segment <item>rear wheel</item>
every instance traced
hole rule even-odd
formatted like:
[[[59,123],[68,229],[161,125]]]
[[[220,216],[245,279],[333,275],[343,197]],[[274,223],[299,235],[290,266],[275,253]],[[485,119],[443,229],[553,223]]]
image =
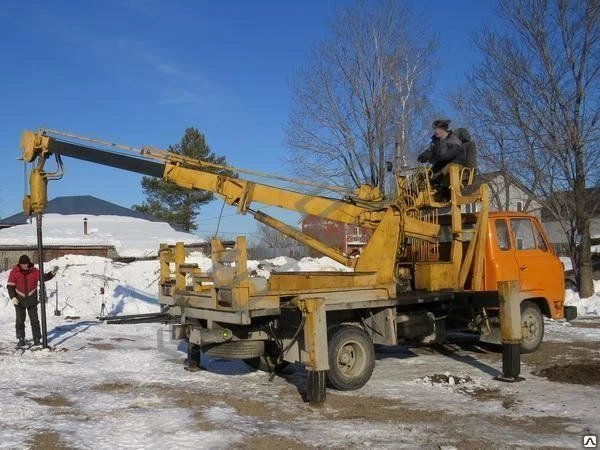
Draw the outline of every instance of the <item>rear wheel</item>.
[[[531,353],[538,349],[543,339],[544,329],[544,321],[539,307],[535,303],[528,301],[521,302],[521,322],[522,334],[521,353]]]
[[[342,326],[335,329],[330,336],[328,344],[329,362],[329,369],[327,375],[328,384],[332,387],[339,390],[353,390],[358,389],[364,385],[370,379],[375,363],[375,354],[373,344],[368,334],[361,328],[354,326]]]

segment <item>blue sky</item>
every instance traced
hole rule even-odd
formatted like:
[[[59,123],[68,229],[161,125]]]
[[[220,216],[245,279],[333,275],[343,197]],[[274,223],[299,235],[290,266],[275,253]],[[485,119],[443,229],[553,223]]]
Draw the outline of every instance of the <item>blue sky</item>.
[[[20,211],[24,188],[23,163],[16,160],[20,155],[19,142],[22,131],[42,126],[100,138],[137,147],[148,145],[164,148],[179,141],[186,127],[195,126],[206,135],[208,143],[216,153],[225,155],[231,165],[285,175],[289,170],[280,161],[285,152],[283,128],[289,113],[291,93],[290,84],[295,72],[305,63],[312,47],[327,34],[329,24],[338,9],[352,2],[342,0],[193,2],[189,1],[129,0],[28,2],[5,0],[0,4],[0,55],[2,62],[0,73],[0,132],[2,175],[0,183],[0,218]],[[449,112],[442,94],[449,88],[464,81],[464,75],[476,57],[470,43],[470,34],[493,18],[494,1],[410,1],[417,11],[428,17],[440,37],[439,66],[435,91],[440,99],[438,110]],[[49,198],[65,195],[93,195],[127,207],[144,200],[139,175],[88,163],[65,159],[66,173],[62,180],[49,183]],[[254,233],[255,225],[251,218],[236,217],[232,208],[226,206],[220,231],[232,233]],[[200,234],[214,234],[221,201],[203,207],[198,222]],[[297,218],[289,214],[284,218],[293,221]]]

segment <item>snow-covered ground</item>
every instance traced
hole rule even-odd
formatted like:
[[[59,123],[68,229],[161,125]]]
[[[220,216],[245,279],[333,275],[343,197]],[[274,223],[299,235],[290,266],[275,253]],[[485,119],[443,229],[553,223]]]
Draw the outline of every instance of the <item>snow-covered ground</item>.
[[[329,391],[326,406],[314,409],[303,403],[298,391],[304,389],[305,371],[294,366],[290,374],[270,380],[266,374],[253,371],[242,362],[204,359],[205,371],[189,373],[182,369],[186,346],[170,339],[168,329],[162,325],[107,325],[96,320],[104,301],[108,313],[132,314],[158,311],[157,294],[158,262],[146,261],[124,264],[97,257],[67,256],[46,263],[60,268],[56,278],[47,283],[49,298],[47,313],[49,345],[55,350],[23,351],[14,349],[14,309],[5,291],[8,272],[0,273],[0,416],[1,448],[49,447],[90,448],[211,448],[238,447],[299,448],[304,446],[367,447],[461,446],[460,442],[505,443],[511,446],[580,447],[579,437],[591,430],[600,435],[600,387],[557,383],[532,374],[525,361],[523,367],[524,383],[502,384],[492,378],[501,372],[501,358],[457,348],[450,353],[426,352],[400,347],[378,349],[378,359],[372,379],[361,390],[344,393]],[[562,322],[546,321],[548,345],[591,345],[600,342],[600,327],[578,327]],[[249,261],[249,270],[266,276],[270,270],[340,270],[340,266],[327,258],[296,260],[277,258],[261,262]],[[569,302],[579,305],[593,322],[600,295],[582,301],[569,291]],[[210,259],[198,254],[191,258],[206,270],[210,270]],[[435,382],[438,375],[446,374],[448,382]],[[60,316],[53,315],[57,304]],[[600,345],[592,351],[600,355]]]
[[[240,439],[246,422],[219,404],[206,411],[206,420],[211,423],[237,421],[236,431],[207,432],[188,428],[194,422],[195,408],[192,404],[185,408],[163,402],[160,386],[183,391],[190,382],[198,383],[198,378],[183,371],[181,361],[185,356],[185,348],[170,340],[167,327],[160,325],[108,326],[96,319],[104,306],[106,314],[134,314],[160,311],[156,296],[159,266],[157,261],[140,261],[127,264],[114,262],[107,258],[70,255],[46,262],[46,267],[59,266],[56,278],[46,283],[48,294],[47,317],[48,343],[54,350],[24,351],[15,349],[14,308],[5,289],[9,271],[0,273],[0,402],[2,406],[0,448],[25,448],[37,434],[51,430],[60,435],[62,444],[79,448],[149,447],[154,448],[191,447],[200,442],[209,447],[224,447]],[[286,271],[303,270],[343,270],[342,266],[327,258],[306,258],[300,261],[281,257],[263,261],[249,261],[248,269],[266,277],[275,268]],[[245,387],[257,383],[269,386],[261,375],[252,372],[242,363],[232,363],[233,369],[222,369],[227,363],[218,370],[231,370],[243,377]],[[189,259],[210,272],[211,260],[200,254],[193,254]],[[117,403],[112,400],[114,391],[127,390],[126,398]],[[231,382],[225,377],[217,384],[232,387]],[[221,375],[213,374],[208,382],[217,382]],[[27,321],[27,338],[32,339]]]

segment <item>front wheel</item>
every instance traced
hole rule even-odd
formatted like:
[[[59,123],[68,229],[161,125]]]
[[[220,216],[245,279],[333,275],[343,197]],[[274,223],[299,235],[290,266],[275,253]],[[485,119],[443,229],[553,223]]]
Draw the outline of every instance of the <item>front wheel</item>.
[[[535,303],[528,301],[521,302],[521,323],[522,333],[521,354],[531,353],[538,349],[543,339],[544,329],[544,321],[539,307]]]
[[[368,334],[361,328],[354,326],[342,326],[335,329],[330,336],[328,344],[329,362],[329,368],[327,376],[328,385],[339,390],[353,390],[358,389],[364,385],[370,379],[375,363],[375,354],[373,344]]]

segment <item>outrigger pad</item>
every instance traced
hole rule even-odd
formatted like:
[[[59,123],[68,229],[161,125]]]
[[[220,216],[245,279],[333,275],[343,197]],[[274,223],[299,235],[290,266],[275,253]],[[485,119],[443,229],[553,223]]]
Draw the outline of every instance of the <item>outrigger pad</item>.
[[[313,406],[321,406],[325,402],[326,396],[326,375],[327,371],[319,371],[307,370],[307,389],[306,398],[309,403]]]
[[[520,356],[521,352],[520,348],[520,344],[507,344],[503,343],[502,375],[495,378],[496,380],[506,382],[517,382],[522,381],[525,379],[519,376],[520,374]]]

